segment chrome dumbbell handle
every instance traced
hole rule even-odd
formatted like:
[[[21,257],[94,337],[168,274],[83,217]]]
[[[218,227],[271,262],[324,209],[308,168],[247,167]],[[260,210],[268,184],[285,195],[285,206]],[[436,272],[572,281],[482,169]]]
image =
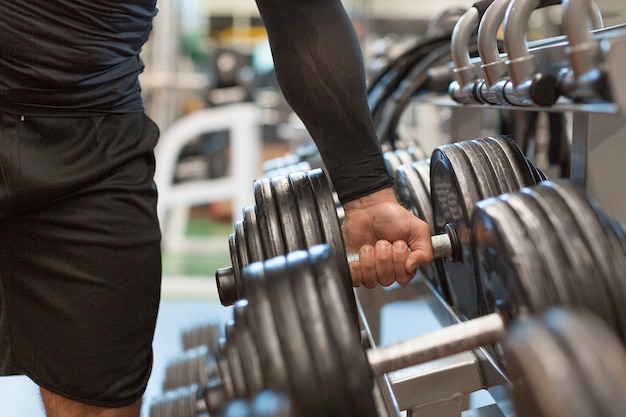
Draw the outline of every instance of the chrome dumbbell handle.
[[[374,375],[380,375],[462,352],[467,350],[497,343],[503,340],[506,330],[506,323],[503,317],[498,313],[494,313],[442,328],[435,331],[400,342],[385,346],[369,349],[367,353],[368,361]]]

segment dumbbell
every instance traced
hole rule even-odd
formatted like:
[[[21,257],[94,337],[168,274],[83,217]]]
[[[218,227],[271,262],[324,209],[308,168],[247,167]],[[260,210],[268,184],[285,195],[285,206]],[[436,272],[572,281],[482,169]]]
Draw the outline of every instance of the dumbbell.
[[[205,385],[211,378],[219,373],[219,369],[216,360],[217,351],[212,351],[207,345],[201,345],[187,350],[167,363],[165,369],[165,376],[162,385],[162,391],[168,391],[180,387],[194,384]]]
[[[211,376],[217,372],[217,367],[215,359],[218,346],[218,341],[221,336],[221,324],[215,320],[211,322],[199,325],[192,326],[182,331],[181,339],[183,351],[180,355],[169,360],[165,368],[165,376],[162,385],[164,391],[170,390],[181,386],[190,385],[193,383],[204,384]]]
[[[432,202],[429,198],[409,203],[422,205],[421,212],[432,211],[433,217],[420,217],[429,223],[432,232],[447,230],[452,236],[452,246],[435,255],[444,257],[453,247],[460,248],[459,256],[444,258],[444,275],[439,281],[458,289],[450,291],[462,315],[472,317],[478,316],[478,308],[475,304],[477,289],[471,284],[474,268],[468,234],[469,215],[473,204],[481,199],[534,184],[546,178],[544,174],[528,161],[512,139],[506,136],[494,136],[445,145],[436,148],[430,161],[432,177],[420,183],[407,181],[403,186],[411,192],[429,196],[431,192],[423,184],[429,181],[432,187]],[[320,169],[304,173],[293,173],[286,177],[264,178],[254,182],[255,206],[243,208],[243,220],[235,223],[235,232],[229,236],[232,266],[216,271],[216,279],[221,301],[224,305],[230,305],[241,296],[241,268],[249,263],[284,254],[291,250],[302,249],[318,243],[330,243],[339,258],[346,259],[340,224],[336,214],[335,204],[327,178]],[[454,229],[463,233],[456,247]],[[348,267],[344,260],[341,266],[348,273]],[[452,200],[457,210],[449,207]],[[441,235],[441,240],[446,241],[446,237]],[[412,191],[411,187],[422,187]],[[350,280],[345,283],[350,288]]]
[[[250,380],[257,381],[255,385],[289,392],[303,415],[348,416],[377,416],[372,393],[373,377],[470,349],[502,342],[509,324],[525,319],[541,310],[539,306],[524,299],[523,294],[513,294],[501,303],[493,303],[500,311],[391,345],[365,351],[361,346],[359,329],[354,324],[344,291],[343,279],[329,245],[315,245],[307,251],[301,250],[250,265],[244,269],[245,299],[236,303],[231,333],[226,338],[231,347],[226,375],[239,381],[215,381],[204,389],[202,394],[209,410],[230,399],[228,385],[247,385],[249,391],[253,385]],[[502,367],[512,381],[534,382],[533,365],[537,358],[532,357],[526,362],[533,340],[527,336],[513,340],[525,346],[512,350],[502,345]],[[237,335],[247,333],[252,336],[245,349]],[[596,319],[595,328],[608,327],[605,320]],[[557,328],[551,331],[576,334],[577,330]],[[565,364],[579,367],[576,355]],[[571,349],[584,350],[573,340]],[[610,377],[624,380],[619,371]],[[621,344],[614,335],[613,349]],[[251,393],[243,389],[234,395],[245,395]],[[542,353],[549,356],[553,352],[546,348]],[[565,339],[558,346],[566,344],[569,339]],[[599,347],[589,346],[592,352]],[[529,389],[522,384],[520,389]]]
[[[473,288],[474,300],[467,299],[467,304],[481,305],[480,314],[476,313],[475,317],[504,308],[514,317],[526,309],[537,311],[551,305],[560,304],[584,306],[593,310],[616,328],[623,338],[626,333],[626,306],[618,300],[626,299],[626,284],[619,278],[626,268],[624,249],[625,241],[623,227],[603,212],[592,199],[574,185],[564,181],[546,181],[535,186],[479,201],[472,211],[471,229],[464,232],[472,237],[468,245],[474,249],[476,274],[464,274],[466,288]],[[461,314],[464,319],[473,318]]]

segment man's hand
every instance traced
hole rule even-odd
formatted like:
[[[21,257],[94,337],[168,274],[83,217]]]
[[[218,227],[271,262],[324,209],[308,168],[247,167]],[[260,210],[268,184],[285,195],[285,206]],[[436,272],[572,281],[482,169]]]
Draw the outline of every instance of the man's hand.
[[[395,281],[401,284],[406,284],[414,277],[418,267],[432,261],[432,248],[430,230],[428,224],[416,217],[398,203],[392,188],[388,188],[344,204],[345,217],[342,229],[346,252],[359,252],[359,260],[350,262],[350,269],[353,286],[363,285],[368,288],[374,288],[378,283],[384,286],[389,286]]]

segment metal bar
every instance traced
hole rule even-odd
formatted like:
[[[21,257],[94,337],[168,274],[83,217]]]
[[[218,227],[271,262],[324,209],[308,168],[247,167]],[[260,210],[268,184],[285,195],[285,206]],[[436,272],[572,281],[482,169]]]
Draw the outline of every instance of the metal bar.
[[[455,325],[445,327],[425,335],[418,336],[395,344],[368,350],[367,354],[369,363],[374,375],[379,375],[448,356],[481,346],[495,343],[502,340],[505,334],[505,322],[499,314],[495,313]]]

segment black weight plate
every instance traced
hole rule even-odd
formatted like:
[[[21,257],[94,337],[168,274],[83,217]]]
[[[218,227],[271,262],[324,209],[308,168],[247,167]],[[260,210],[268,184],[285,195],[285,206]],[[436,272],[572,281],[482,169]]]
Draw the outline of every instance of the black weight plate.
[[[498,140],[487,136],[487,138],[479,138],[472,141],[480,146],[487,157],[492,168],[499,186],[499,193],[502,194],[519,190],[520,186],[518,180],[509,160],[502,147],[496,143]]]
[[[245,234],[247,250],[250,263],[266,259],[263,247],[263,242],[258,223],[257,216],[257,209],[255,205],[245,207],[242,211],[243,217],[244,234]]]
[[[288,368],[293,393],[298,405],[304,416],[316,417],[324,414],[320,394],[320,386],[315,376],[315,369],[303,330],[303,324],[300,319],[289,277],[291,272],[285,255],[266,260],[265,263],[267,292],[272,306],[273,317],[277,329],[278,339],[281,345]]]
[[[439,233],[443,231],[446,224],[454,224],[459,240],[460,252],[460,261],[454,261],[449,258],[443,260],[443,267],[454,307],[462,318],[470,319],[480,316],[482,312],[482,307],[478,302],[478,290],[471,242],[470,217],[474,204],[482,198],[475,174],[464,152],[453,144],[439,146],[434,150],[431,159],[431,198],[433,210],[435,230]]]
[[[505,344],[505,351],[507,363],[507,375],[511,382],[513,399],[517,417],[584,417],[595,416],[593,403],[585,390],[582,382],[583,376],[578,373],[568,357],[554,338],[545,328],[543,323],[538,320],[525,320],[513,324],[507,333]]]
[[[590,251],[589,246],[580,228],[580,224],[573,215],[567,204],[555,190],[548,186],[549,182],[543,182],[531,188],[534,197],[543,208],[554,226],[560,241],[572,266],[572,273],[570,277],[571,287],[575,298],[579,307],[591,309],[614,325],[615,321],[611,308],[607,306],[602,294],[598,289],[597,279],[600,279],[595,259]]]
[[[286,252],[283,240],[283,234],[277,208],[272,193],[271,182],[270,178],[261,178],[254,181],[253,186],[255,203],[257,208],[257,218],[260,232],[263,243],[264,251],[268,258],[282,255]]]
[[[625,261],[624,256],[620,257],[618,252],[614,252],[616,241],[611,239],[596,211],[599,207],[594,208],[589,199],[582,190],[571,183],[562,180],[550,182],[550,186],[557,191],[566,202],[577,220],[588,242],[590,250],[594,256],[598,265],[596,269],[600,274],[601,279],[596,283],[601,297],[603,297],[602,303],[611,307],[616,330],[621,334],[625,334],[626,328],[626,309],[624,303],[624,291],[620,293],[621,285],[615,281],[623,279]]]
[[[549,300],[537,280],[545,276],[542,264],[536,262],[538,255],[523,224],[508,203],[500,198],[491,198],[477,203],[473,218],[473,239],[476,251],[478,272],[482,286],[483,294],[488,314],[500,310],[507,317],[519,317],[541,310],[549,305]]]
[[[423,187],[426,192],[425,201],[427,201],[427,205],[424,209],[425,216],[430,227],[432,236],[435,234],[434,223],[434,219],[431,200],[430,169],[430,159],[425,159],[413,163],[413,167],[422,183]],[[442,259],[434,259],[433,262],[436,273],[437,280],[440,293],[445,301],[449,304],[453,304],[446,280],[444,268]]]
[[[504,135],[490,137],[491,139],[501,147],[506,155],[513,170],[515,176],[519,185],[518,189],[526,186],[530,186],[536,184],[538,179],[536,176],[536,172],[515,141],[511,137]]]
[[[261,368],[258,354],[255,343],[248,326],[246,315],[246,310],[248,307],[248,300],[243,299],[234,304],[233,313],[235,323],[234,330],[234,340],[241,358],[241,366],[248,396],[252,396],[259,392],[263,389],[263,373]]]
[[[581,239],[585,241],[588,253],[592,256],[593,270],[594,274],[582,277],[585,281],[585,285],[581,289],[586,287],[592,304],[586,307],[596,306],[594,311],[603,316],[614,329],[623,329],[618,312],[618,306],[623,300],[615,299],[609,286],[615,273],[612,260],[609,254],[611,250],[610,243],[602,225],[589,203],[588,199],[578,187],[564,180],[558,180],[543,183],[547,192],[558,194],[567,206],[571,214],[575,220],[581,233]],[[624,272],[619,270],[619,274]]]
[[[297,203],[288,178],[287,176],[278,176],[270,179],[272,191],[272,195],[277,208],[281,224],[281,228],[283,235],[283,240],[285,247],[286,253],[297,250],[306,249],[305,232],[300,223]]]
[[[300,251],[287,254],[287,261],[292,289],[302,328],[311,356],[311,361],[315,367],[316,373],[310,377],[319,383],[321,404],[323,411],[322,415],[330,417],[344,417],[350,415],[350,394],[345,391],[346,383],[341,376],[341,363],[337,346],[327,325],[326,309],[322,308],[322,304],[315,280],[314,271],[307,251]]]
[[[342,375],[345,381],[346,388],[351,394],[353,412],[348,416],[353,417],[378,417],[373,397],[373,378],[365,352],[361,344],[360,328],[355,323],[352,317],[356,305],[351,306],[347,304],[348,297],[346,293],[342,275],[338,271],[331,252],[327,245],[317,245],[309,249],[322,307],[326,312],[327,326],[338,347]]]
[[[243,270],[244,291],[243,295],[248,301],[248,307],[245,312],[248,325],[256,345],[264,381],[264,386],[269,389],[274,389],[281,392],[289,392],[291,385],[275,322],[273,318],[272,307],[267,291],[264,263],[255,261]]]
[[[356,302],[349,269],[341,228],[334,199],[328,179],[321,169],[317,169],[308,172],[307,176],[310,182],[314,194],[320,221],[320,224],[325,240],[329,245],[334,254],[339,271],[344,278],[343,282],[348,304],[353,308],[352,314],[356,322],[358,322],[358,313],[356,307]]]
[[[548,298],[550,305],[575,305],[567,282],[572,271],[567,258],[560,244],[558,237],[540,205],[528,193],[516,192],[501,196],[502,200],[506,201],[515,212],[527,231],[530,240],[539,256],[535,261],[543,264],[545,273],[544,277],[537,277]]]
[[[316,244],[325,243],[324,236],[320,227],[321,223],[317,209],[315,198],[311,184],[305,172],[297,172],[289,175],[289,181],[291,189],[297,203],[300,226],[304,231],[305,247],[302,249],[306,249]]]
[[[547,328],[561,344],[563,349],[571,358],[572,366],[576,367],[582,376],[586,391],[594,401],[596,409],[595,415],[606,417],[612,416],[617,417],[623,415],[626,405],[626,352],[615,332],[596,316],[588,312],[569,310],[552,309],[545,314],[545,323]]]

